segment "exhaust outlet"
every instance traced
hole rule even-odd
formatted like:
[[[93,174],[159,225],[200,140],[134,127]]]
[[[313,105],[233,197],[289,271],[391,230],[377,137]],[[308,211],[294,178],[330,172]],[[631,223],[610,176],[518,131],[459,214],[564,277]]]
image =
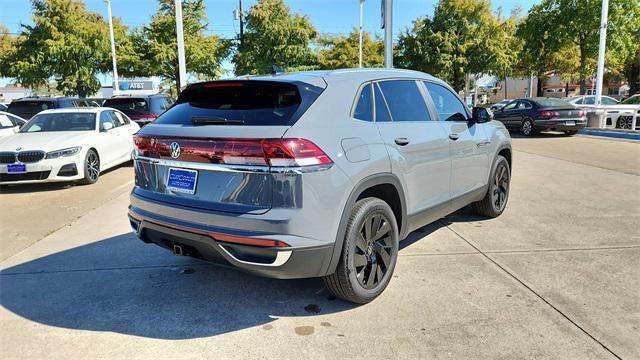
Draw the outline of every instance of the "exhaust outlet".
[[[183,248],[179,245],[175,244],[173,244],[173,251],[175,255],[180,256],[184,256]]]

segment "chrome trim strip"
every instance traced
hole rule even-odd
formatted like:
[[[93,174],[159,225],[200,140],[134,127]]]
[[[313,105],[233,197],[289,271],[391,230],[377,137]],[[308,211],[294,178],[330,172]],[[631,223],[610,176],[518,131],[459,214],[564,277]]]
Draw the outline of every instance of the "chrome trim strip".
[[[253,173],[272,173],[290,175],[296,175],[327,170],[331,168],[334,164],[327,164],[298,167],[272,167],[256,165],[236,165],[189,162],[175,160],[152,158],[140,156],[135,156],[133,160],[147,162],[156,165],[169,166],[189,169],[232,172]]]
[[[222,245],[218,244],[219,248],[230,257],[235,261],[243,264],[255,266],[274,267],[282,266],[288,261],[292,254],[292,250],[278,251],[276,253],[276,258],[273,262],[268,264],[251,262],[245,261],[239,259],[234,256],[228,251]]]

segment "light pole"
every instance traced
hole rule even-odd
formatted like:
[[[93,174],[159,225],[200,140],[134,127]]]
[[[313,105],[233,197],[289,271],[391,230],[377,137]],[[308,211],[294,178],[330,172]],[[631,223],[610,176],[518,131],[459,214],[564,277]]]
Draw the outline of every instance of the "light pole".
[[[176,25],[178,58],[179,76],[177,93],[179,94],[181,89],[186,85],[186,76],[187,78],[185,59],[184,41],[183,26],[182,11],[181,0],[175,0],[175,9]]]
[[[359,42],[359,68],[363,68],[363,8],[364,0],[360,0],[360,11]]]
[[[114,35],[113,26],[112,15],[111,4],[110,0],[105,0],[108,8],[108,19],[110,35],[111,49],[112,54],[113,76],[113,95],[119,95],[119,85],[117,69],[116,52]]]
[[[393,0],[382,0],[382,15],[383,19],[384,39],[384,64],[385,68],[393,68],[393,50],[392,17],[393,16],[392,11]]]
[[[599,47],[597,70],[596,87],[596,106],[601,106],[602,91],[604,68],[606,41],[607,30],[608,12],[608,0],[603,0],[602,3]]]

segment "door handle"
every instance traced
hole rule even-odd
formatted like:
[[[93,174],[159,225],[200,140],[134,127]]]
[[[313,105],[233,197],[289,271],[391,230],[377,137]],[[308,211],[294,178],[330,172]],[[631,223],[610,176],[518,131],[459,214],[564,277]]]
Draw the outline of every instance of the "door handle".
[[[402,146],[408,145],[410,142],[410,140],[409,139],[404,137],[399,137],[401,138],[397,138],[394,140],[397,145]]]
[[[449,137],[451,140],[455,140],[454,141],[459,139],[459,134],[453,133],[449,135]]]
[[[477,145],[478,148],[490,145],[491,143],[491,141],[481,141],[483,142],[478,142]]]

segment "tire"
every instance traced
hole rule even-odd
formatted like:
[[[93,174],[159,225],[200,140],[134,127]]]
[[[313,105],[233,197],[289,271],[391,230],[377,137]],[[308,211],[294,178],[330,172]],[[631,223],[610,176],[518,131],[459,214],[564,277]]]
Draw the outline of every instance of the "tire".
[[[564,135],[571,136],[572,136],[576,134],[578,132],[574,130],[567,130],[563,132],[566,134]]]
[[[489,187],[485,196],[482,200],[471,204],[472,208],[477,214],[491,218],[499,217],[505,210],[509,195],[511,175],[510,168],[507,160],[503,156],[499,155],[496,158],[491,174],[489,182]]]
[[[96,151],[92,149],[89,149],[85,157],[84,166],[84,178],[79,181],[80,184],[87,185],[93,184],[98,181],[100,174],[100,160],[98,155]]]
[[[632,118],[630,117],[624,116],[620,116],[617,121],[616,124],[616,128],[623,129],[631,129],[632,122]]]
[[[535,130],[534,128],[533,121],[529,119],[525,119],[522,123],[520,129],[521,133],[525,136],[531,136],[535,134]]]
[[[387,203],[377,198],[369,197],[358,201],[354,207],[348,221],[339,262],[334,273],[325,277],[324,282],[330,293],[339,298],[355,303],[362,304],[370,302],[382,293],[391,280],[397,259],[399,238],[397,223],[393,212]],[[381,236],[378,240],[375,236]],[[373,230],[377,227],[377,231]]]

